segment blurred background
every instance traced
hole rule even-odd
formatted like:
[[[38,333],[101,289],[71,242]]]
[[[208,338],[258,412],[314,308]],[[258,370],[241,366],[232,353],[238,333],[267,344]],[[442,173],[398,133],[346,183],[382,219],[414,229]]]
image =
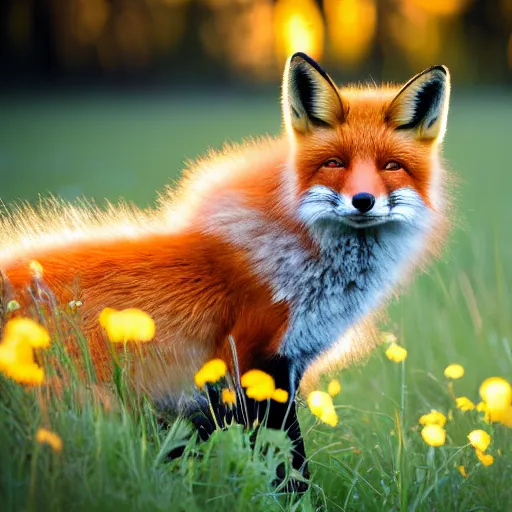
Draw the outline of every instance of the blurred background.
[[[250,135],[280,131],[280,80],[286,57],[295,51],[304,51],[319,61],[337,81],[402,81],[434,63],[449,65],[454,81],[454,111],[466,100],[471,109],[470,124],[479,125],[483,119],[474,115],[485,111],[485,101],[506,108],[512,83],[512,0],[1,0],[0,7],[0,158],[1,198],[7,202],[17,199],[35,200],[38,193],[52,193],[72,199],[79,195],[113,199],[122,196],[145,205],[153,202],[155,191],[180,173],[183,162],[228,139],[237,141]]]

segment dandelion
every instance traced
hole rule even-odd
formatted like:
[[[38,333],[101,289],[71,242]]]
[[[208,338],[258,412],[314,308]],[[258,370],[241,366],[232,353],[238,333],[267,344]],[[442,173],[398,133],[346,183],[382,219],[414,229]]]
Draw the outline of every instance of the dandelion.
[[[444,373],[445,377],[448,378],[453,379],[457,379],[461,378],[464,374],[464,368],[462,365],[458,364],[451,364],[445,368]]]
[[[386,357],[394,362],[398,363],[404,361],[407,356],[407,350],[401,346],[395,343],[391,343],[385,352]]]
[[[438,447],[444,445],[446,441],[446,433],[443,427],[437,424],[428,424],[422,429],[421,433],[423,440],[429,445],[434,447]]]
[[[289,394],[286,390],[278,388],[274,392],[272,396],[272,399],[280,403],[286,403],[288,400]]]
[[[334,379],[329,382],[328,387],[328,394],[333,397],[337,395],[341,392],[341,385],[338,379]]]
[[[499,413],[495,412],[491,412],[491,419],[493,419],[493,421],[498,421],[504,425],[508,427],[512,428],[512,406],[509,407],[509,408],[499,412]]]
[[[427,414],[423,415],[419,418],[419,424],[427,426],[428,425],[437,425],[441,427],[445,425],[447,420],[446,416],[442,413],[436,410],[431,410],[431,412]]]
[[[233,390],[227,388],[223,388],[225,389],[222,389],[222,402],[227,405],[229,406],[233,406],[236,402],[236,392]]]
[[[51,431],[44,428],[39,428],[36,434],[36,441],[41,444],[48,444],[52,448],[54,452],[60,452],[62,449],[62,441],[60,437],[55,433]]]
[[[155,325],[153,320],[147,313],[135,308],[131,308],[119,311],[111,308],[104,308],[101,313],[99,319],[101,325],[106,330],[109,340],[113,343],[124,343],[128,341],[141,342],[147,342],[154,338],[155,330]]]
[[[3,339],[5,343],[14,340],[18,340],[22,342],[27,343],[34,348],[47,348],[50,344],[50,337],[48,331],[42,326],[30,318],[19,317],[9,320],[5,326]]]
[[[508,409],[512,403],[512,388],[508,381],[500,377],[492,377],[485,380],[481,385],[479,391],[480,395],[491,412],[494,410],[496,411]]]
[[[245,373],[241,378],[241,385],[246,389],[246,393],[249,398],[259,401],[271,399],[276,391],[275,384],[273,377],[261,370],[253,369]]]
[[[477,449],[483,452],[487,449],[491,441],[490,435],[486,432],[482,430],[473,430],[467,437],[471,445]]]
[[[464,412],[467,411],[475,409],[475,405],[469,398],[462,396],[464,397],[457,397],[456,400],[456,404],[459,409]]]
[[[338,421],[338,417],[334,408],[331,395],[325,392],[319,391],[314,391],[309,394],[307,401],[312,413],[322,421],[333,427],[337,425]]]
[[[214,383],[224,377],[227,371],[227,364],[222,360],[217,358],[211,360],[204,364],[202,368],[196,373],[194,379],[196,384],[199,388],[203,388],[207,383]]]
[[[0,345],[0,370],[6,375],[19,383],[30,385],[40,385],[44,380],[44,371],[35,363],[34,358],[33,348],[26,340],[19,338],[5,338]]]
[[[478,458],[483,465],[486,466],[492,465],[494,461],[494,457],[492,455],[483,453],[484,452],[476,448],[475,452]]]
[[[460,473],[463,478],[467,478],[468,476],[467,472],[466,471],[464,466],[459,464],[458,469]]]

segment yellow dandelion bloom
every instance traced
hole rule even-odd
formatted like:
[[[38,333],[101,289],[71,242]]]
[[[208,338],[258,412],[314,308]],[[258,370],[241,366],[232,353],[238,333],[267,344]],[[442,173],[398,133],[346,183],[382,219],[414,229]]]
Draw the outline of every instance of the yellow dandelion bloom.
[[[328,387],[328,394],[332,396],[333,397],[337,395],[341,392],[341,385],[338,379],[334,379],[329,382]]]
[[[44,428],[39,428],[36,434],[36,441],[41,444],[47,444],[56,452],[60,452],[62,449],[62,441],[60,437],[55,433],[51,431]]]
[[[233,390],[227,388],[223,388],[225,389],[222,389],[222,402],[227,405],[229,406],[233,406],[236,402],[236,392]]]
[[[496,408],[497,409],[487,407],[487,411],[485,420],[489,423],[490,421],[497,422],[509,427],[512,427],[512,406],[510,406],[506,409],[502,409]]]
[[[479,391],[480,395],[486,404],[489,410],[504,410],[509,408],[512,404],[512,387],[505,378],[497,377],[492,377],[485,380],[481,385]]]
[[[488,433],[482,430],[473,430],[467,437],[473,447],[484,452],[488,447],[491,441],[491,437]]]
[[[30,318],[19,317],[10,320],[6,323],[3,337],[4,341],[15,340],[19,340],[28,343],[31,347],[38,348],[47,348],[50,344],[50,337],[48,331],[42,326]]]
[[[392,343],[385,352],[386,357],[392,361],[397,363],[401,362],[405,360],[407,356],[407,350],[401,346],[396,344],[397,343]]]
[[[457,379],[461,378],[464,374],[464,367],[459,364],[451,364],[445,368],[444,373],[445,377],[452,379]]]
[[[423,415],[419,418],[419,424],[424,425],[437,425],[441,427],[445,425],[447,420],[446,416],[442,413],[436,410],[431,410],[431,412],[427,414]]]
[[[458,408],[463,411],[467,411],[475,409],[475,405],[469,398],[465,397],[458,397],[456,398],[456,402],[457,408]]]
[[[494,461],[494,457],[492,455],[483,453],[484,452],[476,448],[475,452],[478,458],[483,465],[486,466],[492,465]]]
[[[467,478],[468,476],[467,472],[466,471],[464,466],[459,464],[458,469],[460,473],[463,478]]]
[[[201,369],[196,373],[194,379],[196,384],[199,388],[203,388],[207,383],[214,383],[224,377],[227,371],[227,364],[222,360],[217,358],[209,361],[205,363]]]
[[[397,338],[393,333],[389,332],[383,332],[381,335],[381,341],[386,344],[396,343],[397,342]]]
[[[288,400],[289,394],[286,390],[278,388],[274,392],[272,396],[272,399],[280,403],[286,403]]]
[[[43,275],[43,267],[38,261],[34,260],[32,260],[29,264],[29,269],[35,278],[42,279]]]
[[[272,398],[275,392],[275,382],[272,376],[260,370],[254,369],[245,373],[241,378],[241,384],[246,390],[247,397],[260,401],[270,399]]]
[[[319,391],[314,391],[309,394],[307,399],[310,411],[322,421],[334,427],[338,422],[338,417],[334,408],[331,395],[325,392]]]
[[[14,338],[5,339],[0,345],[0,370],[6,375],[19,383],[31,385],[40,385],[44,380],[44,371],[35,363],[34,358],[33,348],[28,342],[21,339]]]
[[[129,341],[140,342],[147,342],[154,338],[155,330],[155,325],[153,319],[146,313],[136,308],[130,308],[120,311],[110,308],[104,308],[101,313],[99,319],[100,324],[106,331],[109,340],[113,343],[124,343]]]
[[[422,429],[421,433],[423,440],[429,445],[434,447],[438,447],[444,445],[446,441],[446,433],[443,427],[437,424],[428,424]]]

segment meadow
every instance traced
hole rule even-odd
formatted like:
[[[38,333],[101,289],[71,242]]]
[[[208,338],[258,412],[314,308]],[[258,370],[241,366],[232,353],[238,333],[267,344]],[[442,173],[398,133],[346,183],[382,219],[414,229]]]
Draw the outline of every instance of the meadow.
[[[465,396],[477,403],[480,383],[490,376],[512,377],[512,240],[510,202],[512,171],[509,152],[512,139],[512,95],[502,91],[454,92],[444,153],[459,182],[453,196],[456,225],[443,258],[389,306],[389,320],[382,328],[393,333],[409,353],[404,363],[387,360],[382,347],[362,364],[339,372],[342,391],[334,400],[339,419],[337,427],[320,424],[305,406],[300,415],[312,472],[310,489],[304,495],[282,494],[271,486],[276,468],[290,449],[282,432],[262,429],[258,437],[262,450],[251,450],[248,433],[235,426],[216,433],[208,443],[196,446],[189,442],[183,458],[166,463],[166,453],[187,442],[188,428],[185,422],[173,419],[169,428],[162,428],[152,403],[131,396],[119,368],[112,393],[105,396],[96,388],[94,375],[77,371],[56,339],[45,356],[69,376],[68,385],[57,394],[44,387],[29,390],[0,376],[0,505],[3,510],[157,510],[188,511],[313,510],[426,511],[512,511],[512,428],[485,422],[476,410],[463,412],[456,407],[454,397]],[[114,201],[121,196],[145,206],[154,201],[155,191],[176,179],[185,159],[197,157],[209,147],[220,147],[223,142],[280,130],[278,97],[207,96],[137,96],[59,97],[2,99],[0,107],[4,121],[0,127],[1,200],[37,200],[37,194],[50,192],[71,199],[78,195]],[[428,446],[420,435],[419,417],[435,408],[448,416],[446,445],[436,448]],[[495,457],[493,465],[481,465],[466,437],[473,429],[483,429],[492,436],[489,452]],[[61,451],[35,441],[35,433],[40,426],[51,429],[63,439]],[[453,362],[464,366],[465,376],[452,382],[443,375],[444,368]],[[86,340],[77,335],[87,363]],[[65,319],[73,324],[72,312]]]

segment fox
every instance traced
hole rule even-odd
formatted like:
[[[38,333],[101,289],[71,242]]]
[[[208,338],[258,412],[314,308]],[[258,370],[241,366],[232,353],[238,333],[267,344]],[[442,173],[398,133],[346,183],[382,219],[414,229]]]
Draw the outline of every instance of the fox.
[[[254,425],[266,418],[268,428],[284,428],[293,443],[292,467],[309,478],[306,453],[298,419],[296,399],[301,383],[314,368],[324,371],[333,357],[343,366],[357,361],[380,343],[372,334],[372,319],[411,278],[439,256],[449,228],[448,173],[440,156],[449,110],[450,76],[447,67],[436,64],[413,77],[403,85],[337,85],[315,60],[300,51],[286,61],[282,85],[283,134],[252,140],[208,154],[188,167],[176,187],[165,189],[154,208],[140,209],[127,203],[105,209],[50,200],[39,208],[23,207],[3,217],[0,227],[0,269],[13,294],[23,300],[33,278],[29,263],[35,259],[44,268],[44,280],[60,305],[80,300],[80,321],[99,373],[109,378],[103,331],[97,319],[103,308],[139,308],[155,319],[156,337],[135,354],[131,376],[134,386],[155,401],[193,419],[202,439],[210,435],[216,421],[193,385],[193,376],[206,361],[216,357],[228,362],[233,373],[260,369],[272,375],[278,387],[288,391],[287,403],[257,403],[245,396],[248,410],[235,421]]]

